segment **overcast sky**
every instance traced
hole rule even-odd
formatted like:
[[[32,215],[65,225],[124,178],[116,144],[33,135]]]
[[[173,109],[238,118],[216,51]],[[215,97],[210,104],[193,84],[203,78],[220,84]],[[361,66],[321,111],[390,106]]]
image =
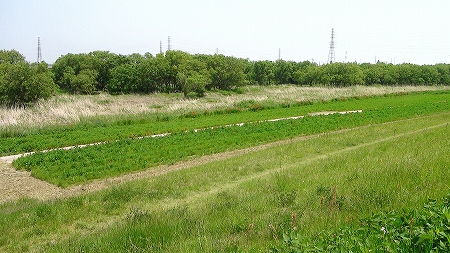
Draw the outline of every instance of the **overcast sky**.
[[[222,54],[253,60],[278,60],[280,50],[282,59],[297,61],[312,60],[323,63],[328,59],[332,27],[335,31],[335,61],[373,62],[377,60],[397,64],[406,62],[420,64],[450,63],[450,0],[261,0],[123,0],[0,0],[0,49],[15,49],[24,55],[29,62],[37,61],[37,41],[40,36],[43,60],[51,64],[62,55],[70,53],[86,53],[96,50],[108,51],[119,54],[143,53],[148,52],[154,55],[159,53],[161,40],[163,51],[167,49],[169,35],[172,49],[182,50],[192,54],[213,54],[217,51]]]

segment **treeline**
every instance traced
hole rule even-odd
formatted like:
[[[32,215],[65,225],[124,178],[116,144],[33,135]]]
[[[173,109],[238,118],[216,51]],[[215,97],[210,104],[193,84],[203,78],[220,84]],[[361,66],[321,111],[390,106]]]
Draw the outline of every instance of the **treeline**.
[[[63,56],[56,61],[52,69],[55,75],[55,82],[62,88],[75,93],[90,93],[100,90],[104,90],[113,93],[183,92],[186,96],[191,92],[201,93],[206,90],[217,89],[229,89],[244,85],[270,85],[274,84],[325,85],[341,87],[355,85],[450,85],[450,65],[446,64],[430,65],[423,65],[405,64],[397,65],[381,63],[374,64],[338,63],[328,64],[320,66],[309,61],[299,62],[279,60],[274,62],[270,61],[255,61],[216,54],[212,55],[193,55],[180,51],[168,51],[164,54],[152,55],[148,53],[144,55],[136,54],[126,56],[97,51],[87,54],[70,54]]]
[[[236,58],[219,55],[208,56],[204,55],[193,55],[180,51],[168,51],[164,54],[152,55],[148,53],[144,55],[134,54],[126,56],[113,54],[108,52],[95,51],[88,54],[69,54],[61,57],[53,64],[52,69],[55,78],[55,82],[60,88],[72,93],[89,94],[98,91],[106,91],[113,94],[122,93],[183,92],[185,96],[194,95],[201,96],[206,90],[217,89],[231,89],[238,86],[247,84],[246,77],[248,61]]]
[[[270,61],[254,61],[217,54],[213,55],[194,55],[181,51],[172,50],[155,56],[149,53],[143,54],[120,55],[104,51],[96,51],[86,54],[68,54],[60,57],[53,65],[50,72],[46,67],[46,63],[32,64],[26,63],[23,57],[17,51],[0,51],[0,100],[9,103],[23,103],[35,101],[40,95],[43,99],[50,93],[55,91],[54,87],[55,83],[61,90],[76,94],[93,94],[100,91],[104,91],[114,94],[133,93],[174,92],[182,92],[185,97],[203,96],[204,92],[208,90],[219,89],[227,90],[246,85],[260,85],[291,84],[315,86],[320,85],[340,87],[356,85],[450,85],[450,64],[425,65],[403,64],[397,65],[382,63],[373,64],[337,63],[322,65],[307,61],[299,62],[279,60],[274,62]],[[47,92],[41,94],[28,94],[32,89],[30,82],[37,86],[38,79]],[[29,71],[24,80],[14,76],[15,70],[19,64],[24,71]],[[20,89],[11,87],[23,87]]]

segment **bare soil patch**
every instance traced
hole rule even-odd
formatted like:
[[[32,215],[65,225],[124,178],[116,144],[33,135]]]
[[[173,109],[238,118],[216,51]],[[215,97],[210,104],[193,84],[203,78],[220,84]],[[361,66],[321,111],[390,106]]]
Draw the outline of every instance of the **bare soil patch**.
[[[10,163],[0,160],[0,203],[16,200],[20,198],[26,197],[40,199],[47,199],[54,198],[59,196],[60,189],[56,186],[32,177],[30,172],[22,171],[18,171],[13,168]]]

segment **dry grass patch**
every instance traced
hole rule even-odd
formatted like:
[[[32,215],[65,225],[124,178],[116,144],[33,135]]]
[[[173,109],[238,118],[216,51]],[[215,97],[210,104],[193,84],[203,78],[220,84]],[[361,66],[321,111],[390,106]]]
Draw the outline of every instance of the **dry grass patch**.
[[[182,94],[123,95],[115,96],[104,93],[97,95],[75,95],[59,94],[48,100],[41,101],[34,106],[25,108],[21,107],[12,108],[0,107],[0,131],[12,126],[29,127],[40,127],[57,124],[68,124],[80,122],[83,118],[99,116],[140,114],[145,113],[166,113],[211,110],[225,108],[239,102],[247,100],[262,101],[272,101],[277,103],[303,101],[313,101],[328,100],[341,97],[366,96],[402,92],[441,90],[448,90],[450,87],[444,86],[408,86],[396,87],[374,86],[355,86],[343,88],[303,87],[288,85],[278,86],[250,86],[242,88],[244,94],[235,94],[225,95],[218,92],[207,92],[204,98],[189,100],[183,99]]]

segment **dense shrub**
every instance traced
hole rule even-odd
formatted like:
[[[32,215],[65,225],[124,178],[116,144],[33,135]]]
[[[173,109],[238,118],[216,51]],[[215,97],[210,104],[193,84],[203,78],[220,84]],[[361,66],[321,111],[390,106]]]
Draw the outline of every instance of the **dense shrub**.
[[[48,69],[48,65],[45,63],[37,63],[31,64],[25,61],[24,57],[20,55],[17,51],[0,51],[0,103],[8,105],[24,105],[28,103],[32,103],[42,99],[48,98],[56,93],[57,87],[53,81],[52,74]]]

